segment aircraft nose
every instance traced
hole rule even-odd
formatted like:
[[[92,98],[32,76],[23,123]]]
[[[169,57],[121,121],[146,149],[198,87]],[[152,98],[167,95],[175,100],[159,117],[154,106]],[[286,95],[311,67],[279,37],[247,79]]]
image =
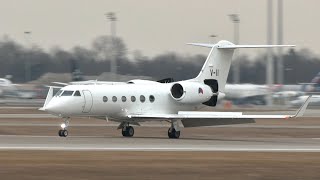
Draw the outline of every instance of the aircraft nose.
[[[55,113],[55,114],[60,112],[60,106],[59,108],[58,104],[54,103],[49,102],[51,103],[47,104],[45,108],[43,109],[46,111],[51,113]]]

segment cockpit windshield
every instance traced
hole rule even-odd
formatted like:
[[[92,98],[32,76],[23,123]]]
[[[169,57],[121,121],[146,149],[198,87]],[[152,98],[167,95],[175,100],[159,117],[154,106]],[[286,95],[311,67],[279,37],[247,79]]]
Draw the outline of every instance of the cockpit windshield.
[[[55,97],[60,96],[63,91],[64,90],[59,90],[55,95]]]
[[[74,96],[81,96],[80,92],[78,91],[77,90],[74,94]]]
[[[68,90],[64,91],[61,95],[62,96],[72,96],[72,95],[74,91],[69,91]]]

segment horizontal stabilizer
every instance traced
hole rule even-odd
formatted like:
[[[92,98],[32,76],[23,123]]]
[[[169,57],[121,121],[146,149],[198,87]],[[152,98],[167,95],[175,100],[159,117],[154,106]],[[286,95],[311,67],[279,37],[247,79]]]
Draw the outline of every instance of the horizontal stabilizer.
[[[224,46],[218,46],[218,49],[229,49],[244,48],[269,48],[284,47],[295,47],[295,45],[226,45]]]
[[[199,46],[204,47],[211,48],[215,46],[217,46],[218,49],[228,49],[245,48],[268,48],[285,47],[295,47],[295,45],[240,45],[228,44],[224,44],[222,45],[218,43],[218,44],[199,43],[186,43],[189,45]]]
[[[211,48],[215,46],[217,44],[213,44],[201,43],[187,43],[187,45],[191,45],[195,46],[206,47]]]

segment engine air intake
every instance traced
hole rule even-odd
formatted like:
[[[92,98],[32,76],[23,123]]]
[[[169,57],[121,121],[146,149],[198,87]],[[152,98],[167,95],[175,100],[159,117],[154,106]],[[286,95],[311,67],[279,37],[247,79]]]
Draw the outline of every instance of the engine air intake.
[[[171,93],[174,98],[178,99],[182,97],[184,93],[184,90],[181,84],[177,83],[175,84],[171,87]]]

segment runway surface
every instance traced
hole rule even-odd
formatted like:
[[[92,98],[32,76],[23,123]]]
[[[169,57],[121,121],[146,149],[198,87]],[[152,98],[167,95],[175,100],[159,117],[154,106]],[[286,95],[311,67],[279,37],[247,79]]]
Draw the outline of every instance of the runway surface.
[[[257,152],[261,151],[266,152],[320,152],[320,138],[237,138],[213,139],[178,139],[156,138],[146,138],[142,137],[132,138],[115,137],[95,136],[72,136],[65,138],[54,136],[43,136],[9,135],[0,135],[0,150],[60,150],[73,151],[77,150],[96,151],[173,151],[234,151]]]
[[[253,124],[247,124],[193,128],[182,128],[180,139],[168,139],[167,131],[170,124],[166,122],[152,122],[142,123],[142,127],[135,127],[135,135],[131,138],[122,138],[121,131],[116,129],[119,123],[91,118],[72,118],[68,128],[69,134],[68,138],[58,137],[58,131],[63,120],[40,112],[35,108],[0,108],[0,174],[2,179],[98,179],[165,179],[209,179],[268,179],[319,179],[320,157],[320,121],[316,118],[301,118],[285,120],[258,120]],[[317,110],[307,111],[307,116],[316,116],[320,114]],[[276,111],[266,113],[276,114]],[[293,110],[288,113],[293,115]]]
[[[20,109],[4,108],[0,114],[0,150],[43,150],[88,151],[196,151],[215,151],[276,152],[320,152],[320,122],[315,118],[301,118],[286,120],[263,120],[253,124],[245,124],[198,128],[182,129],[182,134],[180,139],[168,139],[166,133],[169,123],[156,122],[146,123],[142,123],[143,127],[139,127],[135,128],[136,132],[134,138],[125,138],[121,136],[121,132],[115,129],[120,123],[84,118],[75,118],[70,120],[69,135],[67,138],[58,137],[57,132],[62,120],[51,115],[39,112],[38,114],[36,108],[30,109],[20,108]],[[320,111],[312,109],[306,111],[306,116],[310,117],[319,116]],[[294,114],[294,111],[272,111],[261,113],[268,114]],[[259,114],[259,112],[248,112],[251,114]]]

